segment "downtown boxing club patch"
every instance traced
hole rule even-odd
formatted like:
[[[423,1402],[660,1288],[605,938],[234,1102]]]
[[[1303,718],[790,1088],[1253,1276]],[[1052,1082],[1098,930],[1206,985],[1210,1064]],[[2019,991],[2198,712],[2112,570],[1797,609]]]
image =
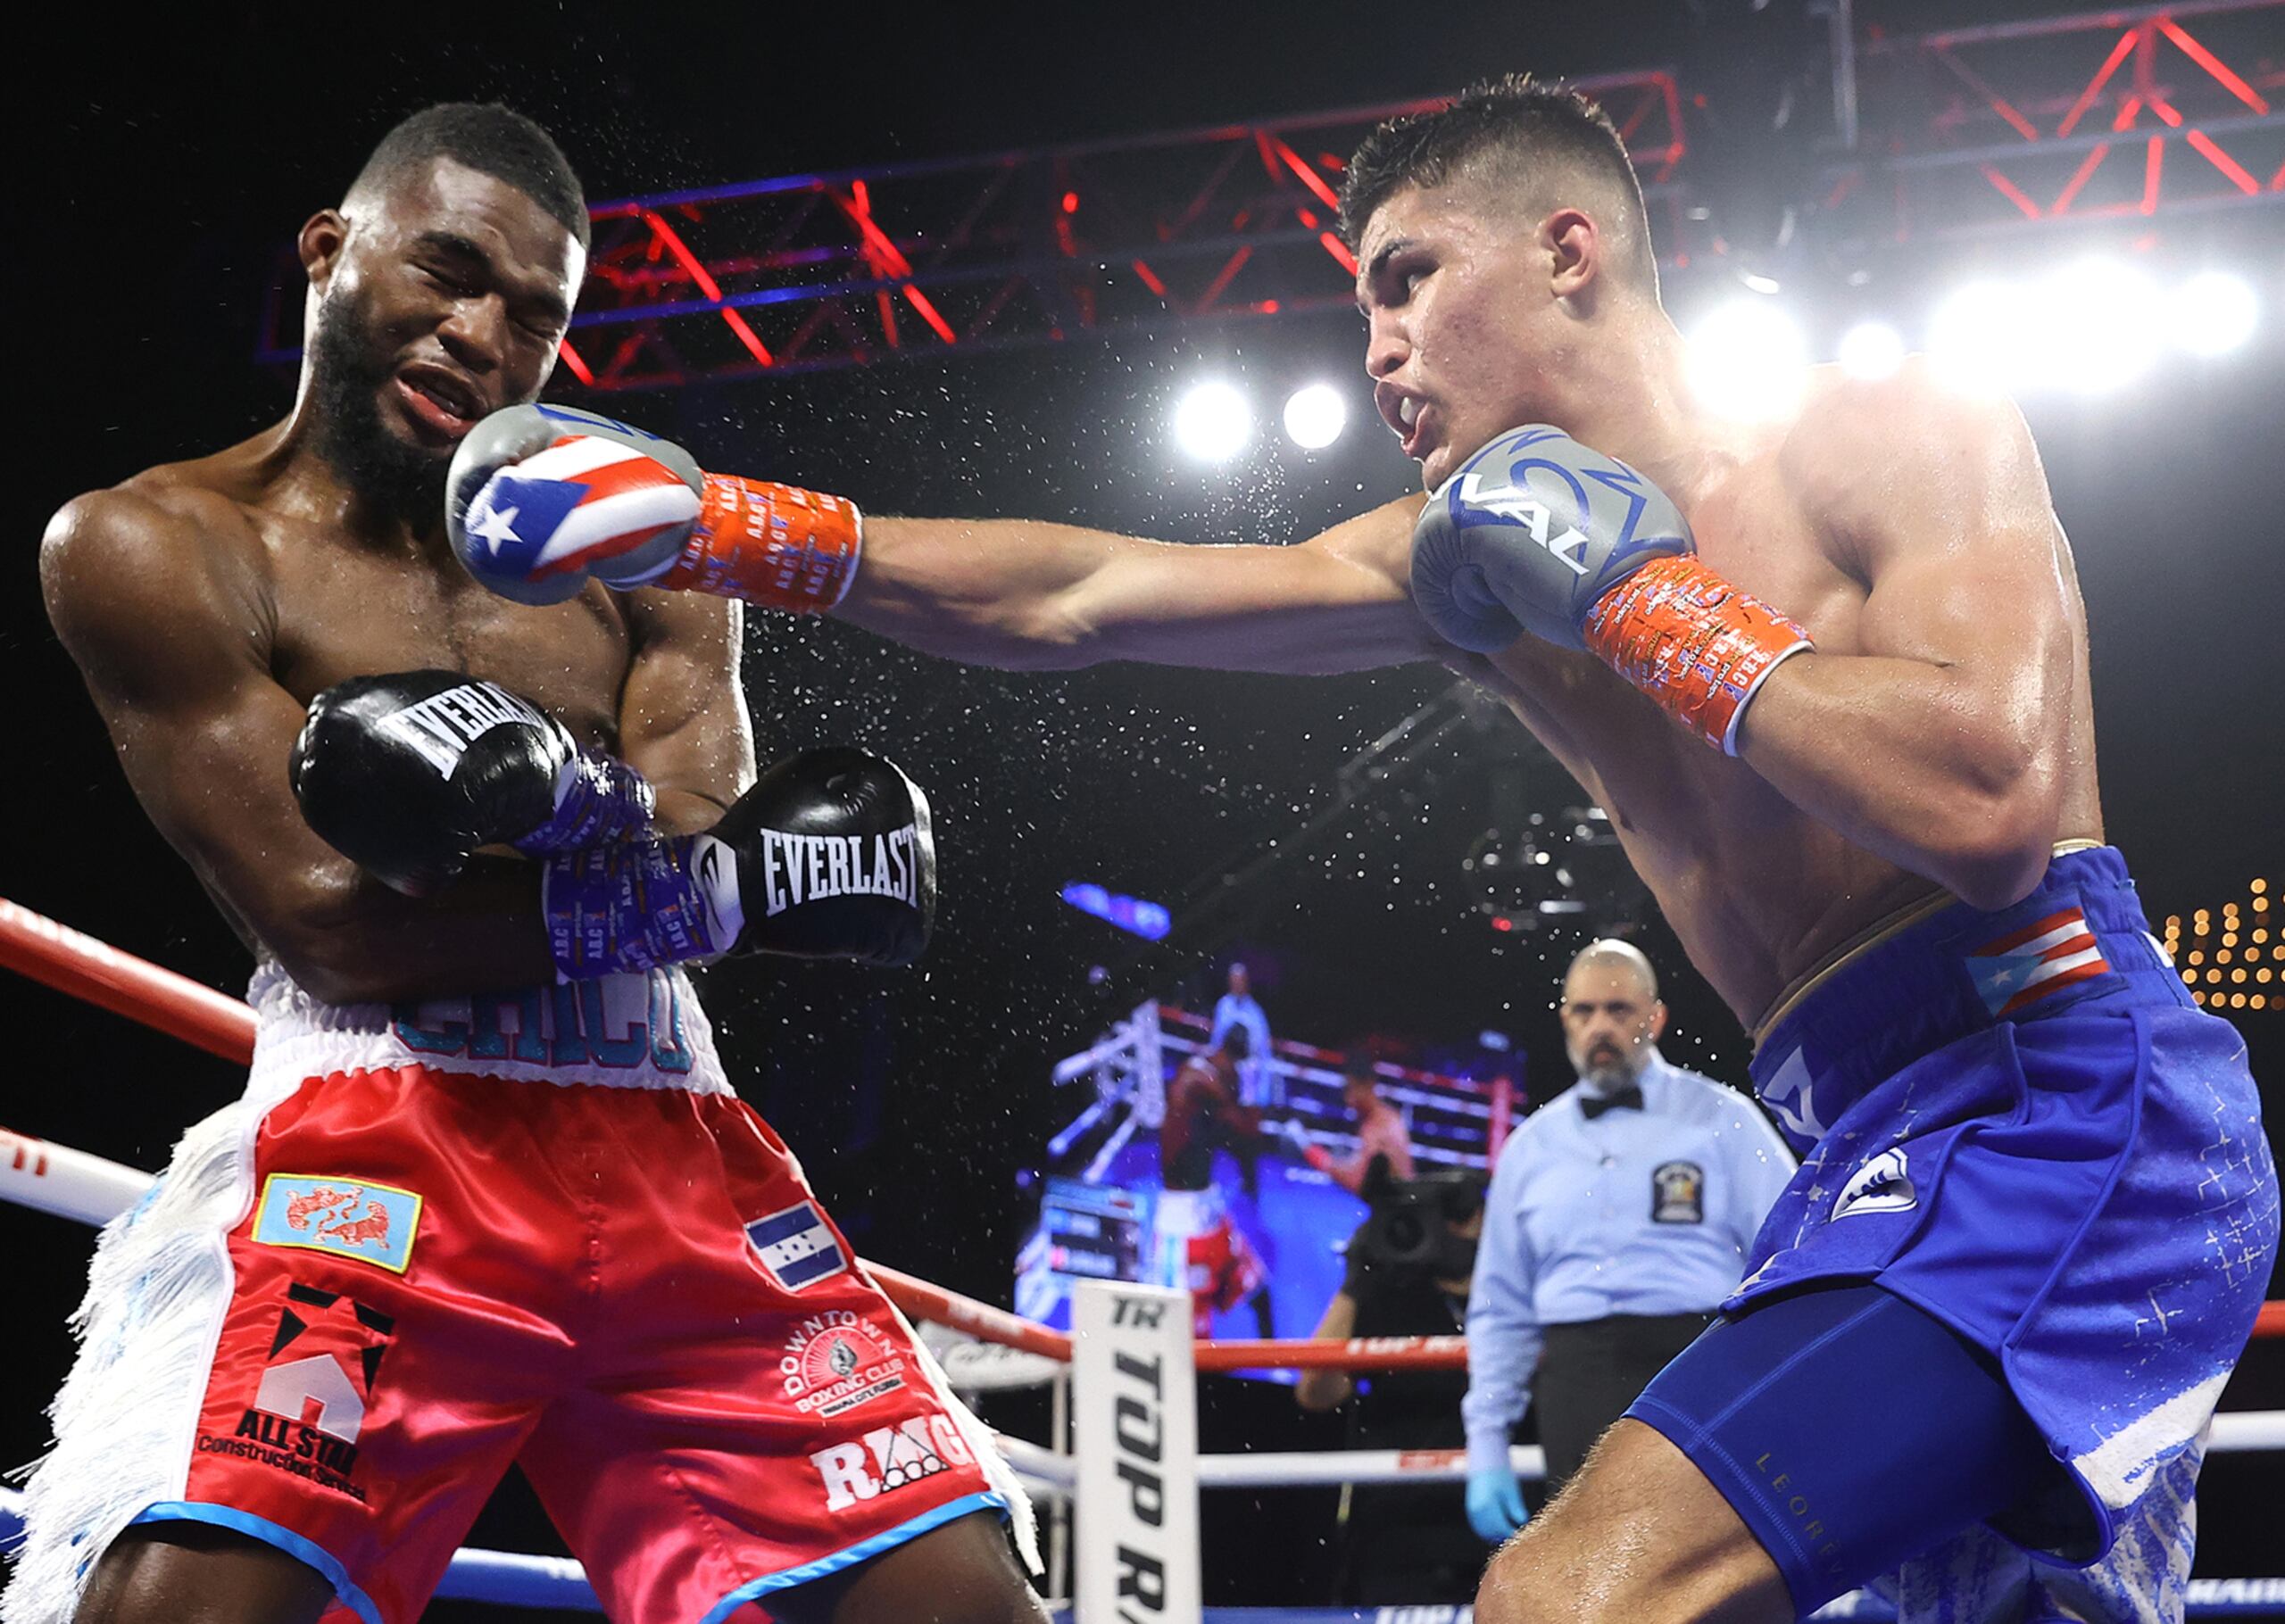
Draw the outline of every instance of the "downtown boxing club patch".
[[[834,1418],[905,1388],[906,1358],[893,1340],[853,1311],[830,1310],[802,1319],[785,1342],[779,1365],[784,1394],[799,1413]]]
[[[402,1274],[408,1269],[421,1216],[423,1197],[411,1190],[337,1176],[275,1173],[266,1178],[251,1237],[256,1243],[328,1253]]]

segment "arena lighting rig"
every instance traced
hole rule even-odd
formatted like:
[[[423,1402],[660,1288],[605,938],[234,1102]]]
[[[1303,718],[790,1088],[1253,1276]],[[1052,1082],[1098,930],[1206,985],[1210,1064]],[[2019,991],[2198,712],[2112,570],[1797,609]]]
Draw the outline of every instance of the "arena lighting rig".
[[[1343,158],[1380,118],[1435,104],[1425,99],[1109,140],[743,181],[599,203],[589,280],[562,356],[561,385],[573,396],[911,360],[1338,311],[1350,304],[1354,264],[1333,228]],[[1831,359],[1857,324],[1881,321],[1910,345],[1932,341],[1933,311],[1880,308],[1878,267],[1940,244],[1948,260],[2005,244],[2012,283],[2066,275],[2084,248],[2054,240],[2089,228],[2148,267],[2156,309],[2189,307],[2208,346],[2245,332],[2278,288],[2185,288],[2198,266],[2169,262],[2191,221],[2213,223],[2285,203],[2285,63],[2275,50],[2285,0],[2187,1],[1894,37],[1836,27],[1810,44],[1809,78],[1829,80],[1832,108],[1814,145],[1797,136],[1788,154],[1794,261],[1775,265],[1741,240],[1735,143],[1715,139],[1732,94],[1708,65],[1651,68],[1574,81],[1606,105],[1641,170],[1670,286],[1687,328],[1713,320],[1723,301],[1699,299],[1691,283],[1754,293],[1805,331],[1805,352]],[[282,257],[258,357],[270,364],[298,360],[299,269]],[[1899,344],[1865,331],[1849,348],[1860,365],[1884,366]]]

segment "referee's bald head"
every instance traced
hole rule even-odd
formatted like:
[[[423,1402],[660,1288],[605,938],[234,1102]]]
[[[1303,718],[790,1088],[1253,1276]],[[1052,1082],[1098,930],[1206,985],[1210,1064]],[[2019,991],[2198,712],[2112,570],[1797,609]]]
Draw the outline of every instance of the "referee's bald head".
[[[1658,997],[1658,976],[1648,957],[1631,943],[1616,939],[1598,939],[1582,949],[1573,960],[1565,975],[1566,986],[1583,967],[1624,967],[1640,982],[1646,1002],[1655,1002]]]

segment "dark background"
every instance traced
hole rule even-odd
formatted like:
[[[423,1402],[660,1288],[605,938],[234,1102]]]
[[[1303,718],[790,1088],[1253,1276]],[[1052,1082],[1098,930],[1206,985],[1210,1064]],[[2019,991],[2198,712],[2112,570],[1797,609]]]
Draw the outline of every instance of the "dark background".
[[[33,561],[46,517],[71,494],[246,435],[283,412],[292,379],[251,360],[278,245],[339,190],[392,121],[432,100],[500,96],[549,124],[598,198],[833,166],[1080,139],[1433,94],[1497,68],[1579,74],[1687,57],[1683,5],[1440,5],[1431,29],[1389,8],[1282,4],[873,15],[839,35],[694,8],[250,9],[231,19],[88,30],[23,67],[12,145],[14,286],[6,353],[17,402],[5,531],[14,562],[0,599],[14,774],[4,894],[220,988],[243,986],[245,955],[135,808],[72,670],[44,624]],[[714,973],[707,996],[739,1088],[793,1139],[819,1189],[867,1255],[1001,1302],[1026,1219],[1016,1174],[1075,1104],[1049,1089],[1049,1064],[1090,1040],[1112,1007],[1087,972],[1130,957],[1131,942],[1055,900],[1074,878],[1162,900],[1224,857],[1251,858],[1328,804],[1339,765],[1450,681],[1434,668],[1332,680],[1230,678],[1123,667],[1044,677],[939,665],[835,626],[756,617],[747,672],[764,754],[835,738],[891,751],[935,796],[947,889],[926,967],[901,974],[744,962]],[[847,491],[875,511],[1028,514],[1189,540],[1289,540],[1411,487],[1412,472],[1364,416],[1357,324],[1336,317],[605,400],[604,407],[685,439],[710,463]],[[2154,917],[2245,898],[2249,877],[2278,874],[2280,554],[2278,228],[2275,210],[2211,239],[2264,284],[2266,325],[2254,349],[2207,364],[2177,360],[2117,398],[2030,407],[2090,606],[2109,834],[2128,852]],[[1459,861],[1490,816],[1483,759],[1520,748],[1501,724],[1405,786],[1350,811],[1255,895],[1234,932],[1140,964],[1119,989],[1209,997],[1228,953],[1242,952],[1279,1033],[1333,1046],[1368,1034],[1450,1060],[1486,1027],[1513,1033],[1544,1084],[1567,1081],[1550,1003],[1575,935],[1497,937],[1475,916]],[[184,1126],[235,1095],[237,1069],[13,980],[2,986],[12,1042],[0,1119],[20,1130],[154,1168]],[[89,1237],[79,1226],[10,1208],[0,1461],[29,1460],[45,1439],[37,1409],[61,1378]],[[1210,360],[1274,405],[1296,383],[1330,377],[1353,391],[1350,435],[1313,457],[1269,435],[1230,473],[1183,465],[1162,430],[1179,386]],[[1315,1600],[1325,1496],[1215,1496],[1207,1502],[1209,1602]],[[2209,1464],[2201,1573],[2273,1570],[2251,1512],[2279,1491],[2274,1461],[2238,1455]],[[1641,938],[1669,980],[1670,1058],[1741,1081],[1745,1043],[1655,924]],[[1207,1446],[1338,1441],[1292,1420],[1283,1394],[1214,1390]],[[561,1549],[512,1485],[477,1531],[478,1542]],[[2280,1403],[2274,1352],[2250,1360],[2224,1407]],[[2257,1073],[2279,1075],[2283,1019],[2244,1017]],[[1569,804],[1561,778],[1532,767],[1532,806]],[[1900,6],[1916,29],[1995,8]]]

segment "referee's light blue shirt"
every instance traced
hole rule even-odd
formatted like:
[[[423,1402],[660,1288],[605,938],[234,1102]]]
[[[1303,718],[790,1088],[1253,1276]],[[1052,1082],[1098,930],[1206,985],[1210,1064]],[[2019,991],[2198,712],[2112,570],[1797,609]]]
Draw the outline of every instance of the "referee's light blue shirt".
[[[1747,1097],[1699,1074],[1672,1066],[1653,1052],[1640,1078],[1644,1108],[1615,1108],[1587,1119],[1575,1085],[1526,1119],[1503,1148],[1490,1185],[1467,1319],[1469,1387],[1463,1406],[1471,1471],[1505,1462],[1511,1428],[1526,1409],[1545,1325],[1591,1322],[1616,1315],[1655,1315],[1711,1311],[1739,1284],[1748,1247],[1797,1164],[1781,1138]]]
[[[1209,1046],[1218,1047],[1226,1032],[1234,1026],[1243,1026],[1250,1035],[1250,1059],[1264,1063],[1272,1056],[1272,1036],[1265,1011],[1253,997],[1225,992],[1216,1003]]]

